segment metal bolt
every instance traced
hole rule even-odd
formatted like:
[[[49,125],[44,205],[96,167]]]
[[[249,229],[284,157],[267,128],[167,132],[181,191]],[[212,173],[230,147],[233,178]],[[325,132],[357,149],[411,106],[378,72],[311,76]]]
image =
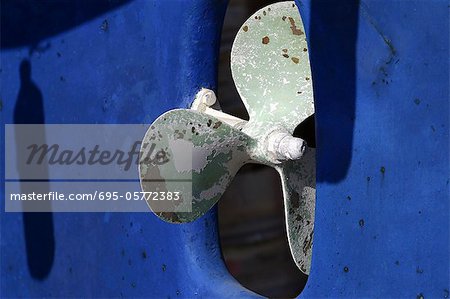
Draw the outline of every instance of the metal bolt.
[[[302,157],[306,149],[306,143],[303,139],[294,137],[286,132],[275,131],[275,132],[270,133],[267,139],[267,149],[274,159],[279,162],[287,160],[296,160]]]

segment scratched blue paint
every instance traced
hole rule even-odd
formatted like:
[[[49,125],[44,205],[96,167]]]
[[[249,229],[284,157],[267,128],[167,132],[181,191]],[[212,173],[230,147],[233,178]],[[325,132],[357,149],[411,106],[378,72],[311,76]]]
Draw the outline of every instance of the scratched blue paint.
[[[121,3],[114,1],[49,2],[39,4],[35,1],[2,3],[2,34],[1,77],[2,123],[27,122],[66,123],[150,123],[163,112],[178,107],[186,107],[200,87],[216,89],[217,58],[220,32],[226,6],[225,1],[137,1]],[[86,297],[142,297],[171,298],[215,297],[225,294],[239,296],[252,295],[229,275],[222,260],[217,234],[215,210],[190,225],[173,225],[164,223],[151,213],[56,213],[30,217],[21,214],[4,213],[4,186],[1,182],[1,297]],[[31,80],[20,80],[20,65],[28,59],[31,66]],[[28,102],[33,98],[42,100],[42,105]],[[1,154],[1,167],[4,172],[4,156]],[[4,13],[16,15],[8,19]],[[139,191],[138,180],[134,191]],[[4,141],[4,132],[2,128],[2,146]]]
[[[449,287],[449,211],[448,28],[448,4],[444,1],[361,1],[315,1],[298,3],[308,35],[316,100],[317,176],[316,229],[311,275],[302,297],[405,297],[446,298]],[[43,119],[47,123],[149,123],[166,110],[187,105],[200,86],[215,89],[219,35],[226,3],[222,1],[186,1],[81,2],[74,6],[24,4],[38,9],[34,18],[15,1],[7,2],[15,8],[11,25],[3,15],[6,5],[2,2],[1,123]],[[4,214],[4,185],[1,183],[1,297],[59,296],[134,297],[239,297],[252,295],[231,278],[223,264],[218,243],[215,210],[193,223],[180,226],[164,223],[150,214],[99,213],[95,214],[53,214],[32,218],[19,214]],[[15,109],[20,92],[25,90],[42,100],[43,114],[36,116],[36,107]],[[21,85],[19,67],[27,58],[31,63],[31,81]],[[37,237],[41,238],[28,249],[26,241]],[[4,170],[4,156],[0,155],[1,169]],[[3,148],[4,131],[0,129]]]

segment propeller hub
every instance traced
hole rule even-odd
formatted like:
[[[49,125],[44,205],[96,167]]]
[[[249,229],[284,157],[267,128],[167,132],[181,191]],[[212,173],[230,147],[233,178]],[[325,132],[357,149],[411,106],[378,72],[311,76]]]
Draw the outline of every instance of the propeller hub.
[[[266,148],[272,159],[276,161],[276,163],[280,163],[284,161],[291,160],[296,160],[300,159],[303,155],[306,149],[306,143],[303,139],[294,137],[287,132],[277,130],[273,132],[269,133],[266,139]]]

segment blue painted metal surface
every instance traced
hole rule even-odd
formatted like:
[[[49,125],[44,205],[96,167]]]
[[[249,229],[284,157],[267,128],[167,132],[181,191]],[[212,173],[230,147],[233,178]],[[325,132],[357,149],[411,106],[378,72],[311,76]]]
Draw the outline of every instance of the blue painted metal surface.
[[[317,192],[315,234],[311,275],[303,294],[304,298],[319,297],[420,298],[447,298],[449,294],[449,94],[448,86],[449,58],[448,1],[330,1],[310,0],[299,5],[305,24],[309,41],[316,109],[317,157]]]
[[[226,1],[139,1],[120,3],[112,1],[82,2],[50,1],[40,4],[36,1],[2,3],[2,34],[1,77],[2,123],[142,123],[149,124],[164,111],[189,104],[200,87],[216,88],[217,60],[220,32],[226,6]],[[252,294],[237,283],[228,273],[223,263],[217,238],[216,215],[214,211],[194,223],[185,225],[171,225],[163,222],[150,213],[74,213],[34,214],[4,213],[4,185],[2,181],[1,248],[1,297],[85,297],[216,297],[222,294],[237,296]],[[1,168],[4,172],[4,156],[1,155]],[[137,181],[134,191],[140,190]],[[31,68],[31,75],[27,75],[27,68]]]
[[[396,1],[315,1],[298,3],[308,35],[316,101],[316,114],[318,176],[315,239],[312,269],[303,297],[405,297],[446,298],[449,288],[449,204],[448,3],[444,1],[416,2]],[[2,2],[1,123],[28,122],[65,123],[149,123],[166,110],[187,105],[200,87],[216,88],[216,67],[220,29],[226,5],[225,1],[185,1],[82,2],[67,6],[49,3],[37,5],[29,1]],[[65,296],[226,297],[252,295],[230,277],[223,265],[217,238],[216,215],[214,211],[193,223],[179,226],[163,223],[150,214],[95,214],[67,213],[31,215],[4,213],[4,183],[1,187],[1,297]],[[4,156],[0,155],[1,168],[4,172]],[[6,10],[13,17],[7,18],[3,15]]]

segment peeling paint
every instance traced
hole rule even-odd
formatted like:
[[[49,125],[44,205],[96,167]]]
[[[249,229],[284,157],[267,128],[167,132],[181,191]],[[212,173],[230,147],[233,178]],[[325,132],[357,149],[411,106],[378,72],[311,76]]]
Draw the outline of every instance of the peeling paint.
[[[233,127],[224,115],[211,112],[181,109],[172,110],[162,115],[151,125],[143,139],[143,143],[156,143],[157,150],[163,151],[169,160],[168,164],[152,164],[151,160],[141,163],[139,167],[142,190],[152,192],[156,187],[160,191],[177,189],[191,194],[191,200],[184,199],[178,202],[173,201],[164,205],[148,199],[147,204],[162,219],[169,222],[180,223],[193,221],[208,211],[221,197],[241,166],[251,161],[276,168],[281,177],[282,183],[289,245],[295,262],[302,272],[309,274],[314,232],[315,182],[315,150],[307,147],[298,160],[284,160],[271,153],[268,141],[276,134],[284,134],[290,137],[297,126],[314,113],[314,106],[310,67],[306,41],[298,36],[304,35],[303,25],[298,11],[293,2],[279,2],[257,12],[249,18],[238,32],[232,48],[231,59],[232,74],[238,91],[250,117],[248,122],[243,120]],[[184,180],[192,183],[181,188],[179,182]],[[156,185],[152,180],[161,181]],[[142,155],[147,155],[144,148]]]

